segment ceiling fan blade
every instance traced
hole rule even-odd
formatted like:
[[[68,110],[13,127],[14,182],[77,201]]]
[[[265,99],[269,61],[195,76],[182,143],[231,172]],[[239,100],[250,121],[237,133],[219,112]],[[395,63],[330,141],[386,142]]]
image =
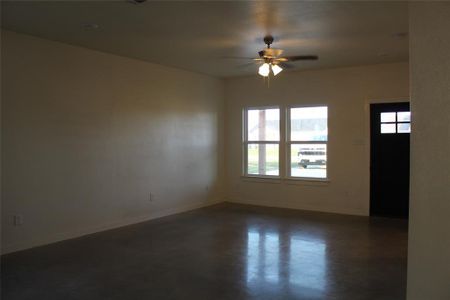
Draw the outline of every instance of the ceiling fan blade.
[[[237,68],[242,69],[254,66],[255,66],[259,65],[255,62],[249,62],[251,63],[242,64],[237,66]]]
[[[223,56],[219,58],[226,59],[243,59],[252,60],[255,58],[253,57],[247,57],[231,56]]]
[[[295,68],[295,66],[291,64],[283,62],[281,62],[276,65],[279,65],[281,68],[286,69],[291,69]]]
[[[291,61],[308,60],[318,60],[318,56],[316,55],[301,55],[297,56],[287,56],[282,58],[287,60],[285,61]]]

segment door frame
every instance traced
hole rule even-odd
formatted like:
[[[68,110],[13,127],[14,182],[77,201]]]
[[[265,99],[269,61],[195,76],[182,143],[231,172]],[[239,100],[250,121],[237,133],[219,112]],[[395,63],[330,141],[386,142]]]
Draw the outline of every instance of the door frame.
[[[363,208],[365,215],[370,216],[370,206],[371,198],[370,194],[371,188],[370,184],[371,172],[371,149],[370,112],[371,104],[375,104],[408,102],[411,103],[409,95],[404,97],[392,98],[367,98],[364,102],[364,134],[365,138],[362,142],[365,149],[364,151],[365,159],[365,180],[364,184],[366,188],[367,193],[365,198],[367,199]]]

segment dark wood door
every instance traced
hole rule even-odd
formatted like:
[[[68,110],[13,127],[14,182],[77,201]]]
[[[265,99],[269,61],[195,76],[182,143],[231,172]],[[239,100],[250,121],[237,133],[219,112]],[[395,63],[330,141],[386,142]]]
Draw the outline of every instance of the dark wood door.
[[[398,217],[407,218],[409,209],[409,175],[410,167],[409,163],[410,155],[410,110],[409,103],[406,102],[402,103],[393,103],[371,104],[371,163],[370,198],[370,215]]]

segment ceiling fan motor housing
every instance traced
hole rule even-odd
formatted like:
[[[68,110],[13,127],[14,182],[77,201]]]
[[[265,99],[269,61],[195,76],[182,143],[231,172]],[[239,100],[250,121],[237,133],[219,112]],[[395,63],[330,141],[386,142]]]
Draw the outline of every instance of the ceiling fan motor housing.
[[[273,42],[274,40],[273,36],[269,35],[267,36],[265,36],[264,39],[264,43],[267,44],[267,47],[270,48],[270,46]]]

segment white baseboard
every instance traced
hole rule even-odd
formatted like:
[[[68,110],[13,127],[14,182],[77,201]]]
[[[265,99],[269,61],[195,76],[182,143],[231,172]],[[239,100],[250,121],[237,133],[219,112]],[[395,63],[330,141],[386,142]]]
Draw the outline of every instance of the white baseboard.
[[[115,222],[111,222],[104,224],[98,226],[60,233],[48,236],[44,236],[22,242],[3,245],[1,254],[2,255],[27,249],[45,245],[58,242],[91,234],[139,223],[163,217],[213,205],[223,202],[223,200],[216,199],[216,200],[205,201],[200,203],[194,203],[158,211],[150,215],[136,217],[125,219]]]
[[[271,204],[263,203],[246,199],[239,199],[231,197],[232,198],[226,198],[225,202],[244,204],[259,206],[270,207],[282,208],[300,210],[319,212],[331,213],[347,215],[368,216],[368,212],[362,210],[352,209],[333,208],[331,207],[326,208],[313,206],[309,206],[300,204],[295,204],[295,205],[283,203],[284,204],[275,203]]]

